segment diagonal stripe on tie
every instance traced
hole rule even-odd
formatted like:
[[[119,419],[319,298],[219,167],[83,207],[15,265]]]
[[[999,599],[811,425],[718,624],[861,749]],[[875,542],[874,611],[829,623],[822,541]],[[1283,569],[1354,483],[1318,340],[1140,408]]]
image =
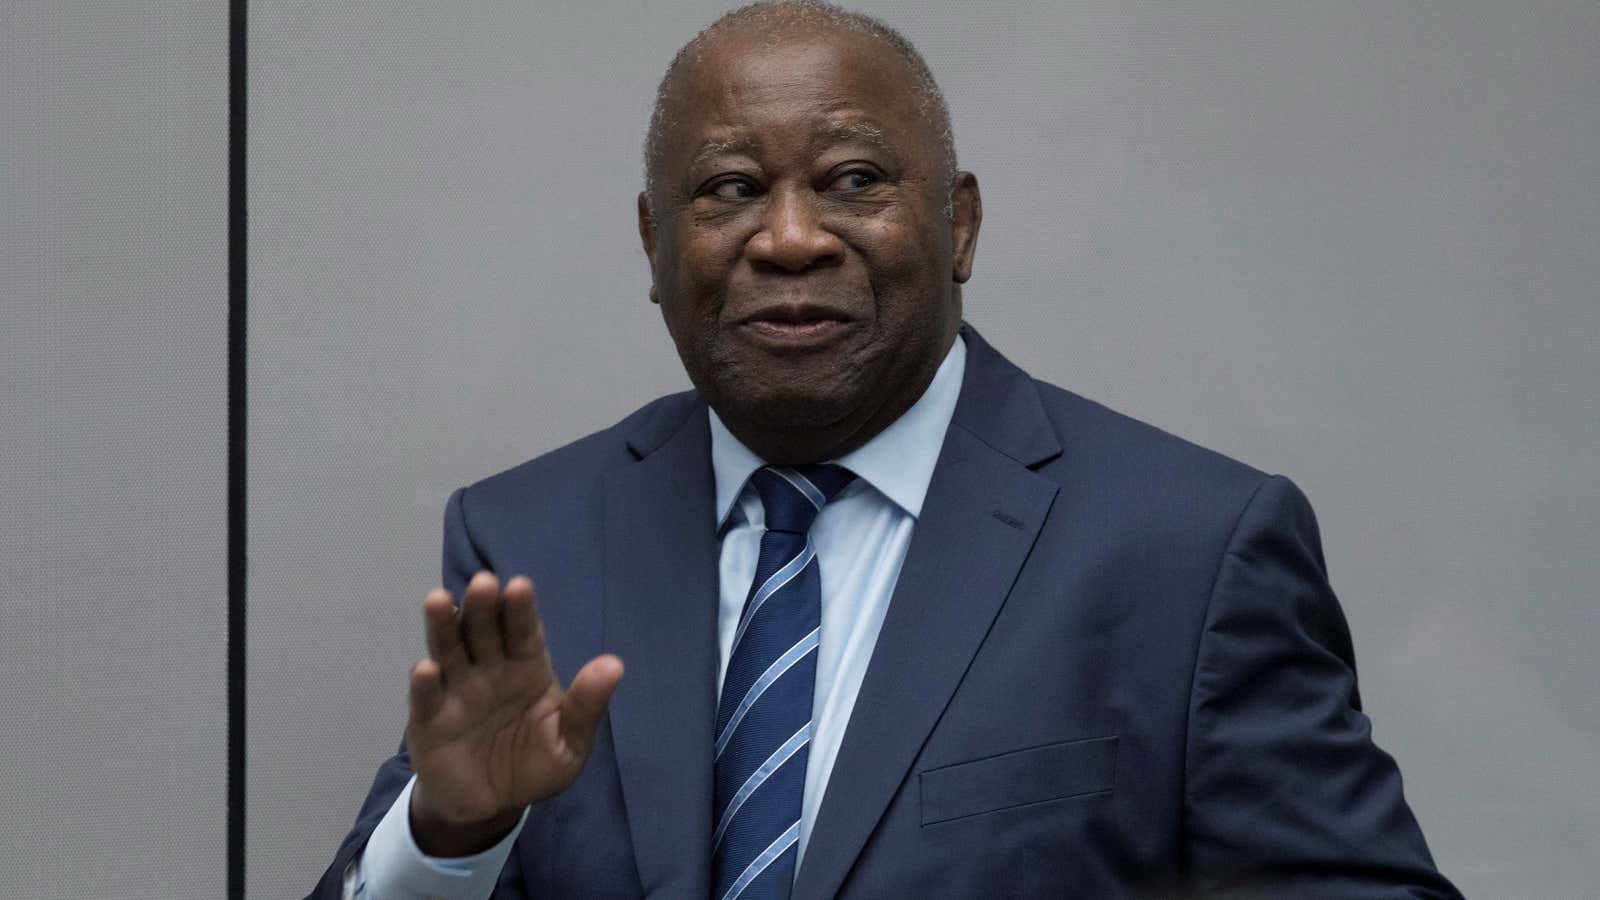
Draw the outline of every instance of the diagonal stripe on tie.
[[[815,629],[777,660],[757,679],[733,713],[724,730],[718,735],[716,743],[716,757],[720,757],[727,744],[753,705],[773,683],[806,655],[815,651],[819,645],[820,629]]]
[[[742,614],[730,651],[730,657],[737,649],[752,620],[771,595],[802,573],[814,555],[808,542],[803,552],[783,565],[757,589],[756,593],[749,598],[746,608]]]
[[[820,631],[820,565],[807,535],[818,512],[855,477],[838,466],[765,467],[752,475],[750,485],[760,496],[766,515],[756,572],[729,654],[717,715],[713,852],[714,894],[718,900],[772,900],[788,898],[797,861],[800,815],[812,727],[811,717]]]
[[[748,799],[767,782],[769,778],[808,744],[811,734],[811,726],[809,722],[802,729],[794,734],[777,749],[746,779],[725,809],[713,835],[714,850],[719,845],[729,826]]]
[[[783,854],[798,842],[799,822],[796,821],[756,857],[733,884],[722,900],[735,900]]]

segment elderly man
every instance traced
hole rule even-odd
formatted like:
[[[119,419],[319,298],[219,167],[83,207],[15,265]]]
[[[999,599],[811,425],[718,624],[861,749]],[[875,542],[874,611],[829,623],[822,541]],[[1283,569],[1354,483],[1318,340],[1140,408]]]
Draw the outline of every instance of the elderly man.
[[[916,50],[882,23],[818,3],[777,3],[733,11],[686,45],[666,73],[649,130],[638,224],[662,315],[696,391],[658,400],[612,428],[453,494],[446,509],[444,588],[424,600],[428,657],[414,667],[405,747],[386,765],[315,897],[869,897],[1108,896],[1223,891],[1330,897],[1455,896],[1434,869],[1391,760],[1373,745],[1358,700],[1347,628],[1326,581],[1312,512],[1296,488],[1025,376],[960,321],[983,211],[975,176],[957,170],[946,105]]]

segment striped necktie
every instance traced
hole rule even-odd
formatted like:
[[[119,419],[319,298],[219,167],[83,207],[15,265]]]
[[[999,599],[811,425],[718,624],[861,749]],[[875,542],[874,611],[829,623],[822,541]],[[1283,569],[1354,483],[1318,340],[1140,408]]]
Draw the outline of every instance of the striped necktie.
[[[795,872],[801,808],[812,723],[813,692],[820,631],[820,572],[808,532],[820,508],[854,479],[854,475],[840,466],[763,467],[750,478],[765,508],[765,524],[755,576],[734,637],[718,706],[715,773],[715,827],[713,836],[714,900],[788,898]]]

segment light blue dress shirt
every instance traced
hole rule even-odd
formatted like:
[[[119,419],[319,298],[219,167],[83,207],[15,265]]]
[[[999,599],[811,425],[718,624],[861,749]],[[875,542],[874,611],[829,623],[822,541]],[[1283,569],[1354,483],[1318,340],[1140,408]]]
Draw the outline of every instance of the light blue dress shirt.
[[[858,479],[825,506],[810,529],[821,573],[821,632],[813,704],[813,732],[802,805],[798,851],[801,860],[895,586],[960,391],[965,365],[965,345],[958,337],[923,396],[897,420],[863,446],[833,461],[855,472]],[[486,900],[522,828],[521,822],[499,844],[473,857],[442,859],[423,856],[410,833],[408,812],[413,778],[371,835],[367,847],[347,871],[345,896],[351,898]],[[734,437],[713,411],[709,416],[718,531],[721,535],[718,694],[733,638],[756,567],[764,520],[763,504],[747,480],[764,462]]]

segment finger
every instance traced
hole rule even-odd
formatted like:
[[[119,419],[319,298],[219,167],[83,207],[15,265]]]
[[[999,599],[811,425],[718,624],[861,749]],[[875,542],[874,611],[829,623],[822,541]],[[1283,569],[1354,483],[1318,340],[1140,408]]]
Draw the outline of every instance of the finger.
[[[526,576],[516,576],[508,582],[502,596],[501,621],[505,655],[510,659],[521,660],[536,659],[544,653],[542,626],[538,618],[536,597],[532,583]]]
[[[465,592],[461,606],[461,626],[468,651],[474,664],[494,663],[503,657],[503,644],[500,632],[500,595],[498,578],[486,571],[480,571],[471,580]]]
[[[561,721],[565,738],[586,751],[593,745],[594,736],[609,701],[622,677],[624,669],[621,659],[611,654],[604,654],[589,661],[574,677],[563,699]]]
[[[413,723],[424,724],[431,721],[442,706],[444,697],[442,671],[434,659],[424,659],[412,667],[410,681],[410,712]]]
[[[458,671],[469,663],[465,647],[462,643],[459,623],[456,619],[454,605],[450,594],[442,588],[435,588],[426,597],[423,604],[424,628],[429,657],[439,664],[442,677],[447,680],[452,672]]]

